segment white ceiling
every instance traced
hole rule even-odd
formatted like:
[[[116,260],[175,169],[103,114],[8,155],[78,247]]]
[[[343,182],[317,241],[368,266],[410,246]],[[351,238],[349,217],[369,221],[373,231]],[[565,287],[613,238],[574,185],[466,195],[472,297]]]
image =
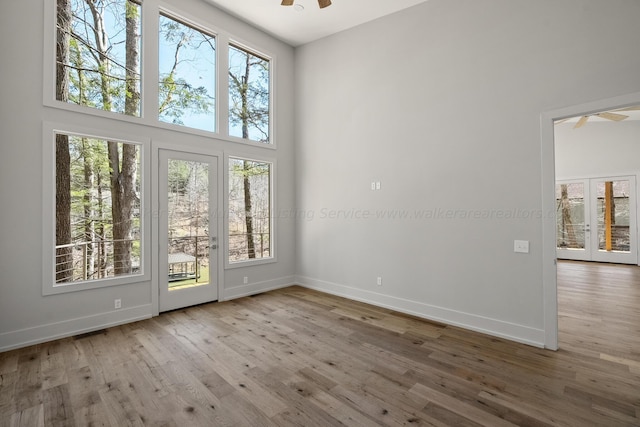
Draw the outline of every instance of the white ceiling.
[[[319,9],[317,0],[296,0],[294,4],[303,6],[305,10],[297,11],[295,6],[280,6],[281,0],[204,0],[293,46],[298,46],[327,36],[418,4],[429,0],[332,0],[332,5],[323,9]]]
[[[626,108],[633,108],[633,110],[611,110],[610,112],[623,115],[628,117],[623,121],[640,121],[640,106],[635,106]],[[607,123],[611,123],[612,121],[604,118],[598,117],[596,113],[590,116],[589,114],[588,123],[603,122]],[[577,116],[565,120],[559,121],[562,123],[573,124],[577,123],[581,116]]]

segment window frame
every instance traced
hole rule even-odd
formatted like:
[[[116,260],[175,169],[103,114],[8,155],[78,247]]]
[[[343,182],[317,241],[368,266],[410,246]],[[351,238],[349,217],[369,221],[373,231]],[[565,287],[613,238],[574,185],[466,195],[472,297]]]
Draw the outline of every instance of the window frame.
[[[140,125],[225,141],[241,145],[275,150],[277,146],[276,105],[277,98],[276,93],[277,57],[266,49],[259,48],[255,43],[245,42],[212,24],[203,25],[198,17],[186,12],[178,6],[150,0],[141,0],[141,89],[141,109],[140,116],[128,116],[123,114],[70,103],[57,100],[55,94],[56,70],[56,2],[51,0],[42,0],[44,9],[43,66],[43,105],[59,110]],[[159,73],[159,53],[158,38],[160,13],[202,30],[216,38],[216,126],[214,132],[202,130],[160,121],[157,109],[159,98],[157,84]],[[263,143],[229,135],[229,88],[227,75],[229,50],[230,45],[240,48],[250,53],[270,61],[269,93],[269,143]]]
[[[219,97],[220,93],[220,51],[221,45],[219,32],[209,26],[205,26],[200,24],[191,18],[173,8],[160,6],[155,16],[157,27],[155,43],[157,47],[155,51],[155,76],[154,83],[156,83],[153,92],[154,96],[154,116],[155,122],[158,127],[190,133],[201,133],[209,136],[213,134],[218,136],[222,136],[220,132],[220,109],[221,105]],[[160,118],[157,109],[160,100],[159,93],[159,87],[160,73],[159,60],[160,32],[159,21],[161,17],[168,18],[214,38],[215,42],[215,46],[214,59],[215,67],[214,114],[214,130],[210,131],[163,121]]]
[[[145,95],[146,90],[145,77],[147,67],[145,55],[146,45],[145,29],[148,12],[145,11],[145,0],[140,0],[140,24],[141,28],[140,53],[140,110],[138,116],[130,116],[125,114],[62,101],[56,99],[56,52],[57,32],[56,28],[57,22],[57,2],[53,0],[44,0],[44,19],[43,74],[43,105],[50,107],[128,122],[135,123],[144,122],[146,100]]]
[[[43,221],[42,225],[43,241],[42,251],[43,267],[42,295],[50,295],[143,282],[151,280],[151,216],[149,210],[151,203],[150,185],[151,181],[150,168],[147,161],[151,143],[149,138],[119,132],[109,131],[93,128],[49,122],[43,122],[43,130],[42,185]],[[140,175],[141,179],[140,216],[141,223],[140,232],[140,273],[117,277],[110,277],[96,280],[56,284],[55,279],[55,251],[56,213],[55,196],[56,192],[55,165],[56,160],[55,139],[56,134],[64,134],[81,137],[100,139],[138,145],[140,149]]]
[[[275,158],[254,156],[247,153],[237,153],[233,154],[225,153],[224,158],[224,190],[225,194],[224,231],[224,265],[225,269],[231,269],[277,262],[277,228],[275,212],[277,212],[276,207],[276,199],[275,195],[277,191],[276,184],[276,175],[277,163]],[[239,261],[231,262],[229,258],[229,236],[230,232],[229,221],[229,193],[230,181],[229,176],[231,159],[264,163],[271,164],[269,181],[270,189],[269,199],[270,207],[269,219],[270,223],[270,256],[268,257],[243,260]]]
[[[230,140],[261,147],[270,148],[276,148],[276,141],[274,121],[275,92],[274,81],[276,62],[274,56],[252,47],[248,44],[240,41],[231,37],[226,45],[226,77],[226,119],[227,135]],[[228,76],[229,68],[229,57],[230,47],[236,48],[263,59],[269,61],[269,124],[268,129],[270,142],[266,143],[250,139],[245,139],[241,137],[232,136],[229,129],[230,89]]]

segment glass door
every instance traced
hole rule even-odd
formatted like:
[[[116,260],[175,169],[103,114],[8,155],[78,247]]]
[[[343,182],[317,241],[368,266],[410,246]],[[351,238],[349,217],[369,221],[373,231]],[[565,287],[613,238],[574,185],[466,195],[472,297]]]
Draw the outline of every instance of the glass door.
[[[556,185],[557,256],[561,259],[583,260],[587,261],[591,260],[591,238],[589,218],[589,194],[590,188],[588,180],[576,180],[574,181],[559,181]]]
[[[636,230],[635,177],[598,178],[590,180],[591,189],[592,249],[592,261],[632,264],[637,264],[637,234]]]
[[[159,229],[159,279],[160,293],[159,300],[160,312],[217,300],[218,296],[217,269],[217,221],[215,216],[217,196],[217,157],[169,150],[159,150],[159,200],[160,206]]]
[[[634,175],[625,177],[612,177],[565,181],[558,181],[556,185],[557,258],[565,259],[633,264],[637,264],[636,195],[636,184]]]

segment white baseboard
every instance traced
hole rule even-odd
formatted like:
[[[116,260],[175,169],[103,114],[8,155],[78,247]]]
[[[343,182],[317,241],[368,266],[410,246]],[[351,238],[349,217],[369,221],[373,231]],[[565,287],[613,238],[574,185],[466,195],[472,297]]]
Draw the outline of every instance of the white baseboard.
[[[302,276],[297,276],[297,282],[300,286],[343,297],[434,321],[471,330],[525,344],[541,348],[544,348],[544,330],[511,323],[476,315],[391,296],[334,283]]]
[[[286,276],[281,278],[264,281],[228,288],[223,290],[223,294],[219,299],[220,301],[224,301],[247,296],[254,295],[260,293],[283,288],[296,284],[295,276]]]
[[[382,307],[423,318],[542,348],[544,344],[544,330],[520,325],[400,298],[302,276],[289,276],[230,288],[224,290],[220,301],[229,300],[287,287],[295,284],[312,289]],[[153,317],[151,304],[147,304],[99,314],[8,332],[0,333],[0,352],[6,351],[115,326]]]
[[[4,333],[0,333],[0,352],[11,350],[58,339],[137,321],[152,317],[152,304],[147,304],[139,306],[124,308],[119,310],[42,325]],[[282,288],[295,284],[295,276],[286,276],[286,277],[243,285],[223,290],[223,295],[218,299],[221,301],[233,299]]]
[[[150,304],[133,307],[129,307],[104,313],[88,316],[32,327],[10,332],[0,333],[0,352],[11,350],[45,342],[111,327],[145,319],[152,317],[152,308]]]

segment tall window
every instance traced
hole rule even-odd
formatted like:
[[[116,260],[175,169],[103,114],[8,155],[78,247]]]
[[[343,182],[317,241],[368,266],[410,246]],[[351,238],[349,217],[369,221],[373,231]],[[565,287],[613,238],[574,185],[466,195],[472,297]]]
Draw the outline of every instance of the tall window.
[[[140,90],[140,60],[141,28],[140,19],[141,5],[139,1],[123,0],[57,0],[56,63],[56,100],[132,116],[140,116],[141,95]]]
[[[229,45],[229,135],[264,143],[270,143],[270,61],[233,45]]]
[[[141,273],[141,202],[140,145],[58,133],[55,138],[55,251],[55,281],[57,285],[137,274]]]
[[[215,131],[215,95],[216,91],[215,46],[215,37],[164,15],[160,15],[159,25],[159,119],[164,122],[177,124],[208,131]]]
[[[271,179],[272,163],[234,158],[229,158],[229,202],[228,237],[229,259],[230,263],[273,257],[272,250],[271,227]]]

